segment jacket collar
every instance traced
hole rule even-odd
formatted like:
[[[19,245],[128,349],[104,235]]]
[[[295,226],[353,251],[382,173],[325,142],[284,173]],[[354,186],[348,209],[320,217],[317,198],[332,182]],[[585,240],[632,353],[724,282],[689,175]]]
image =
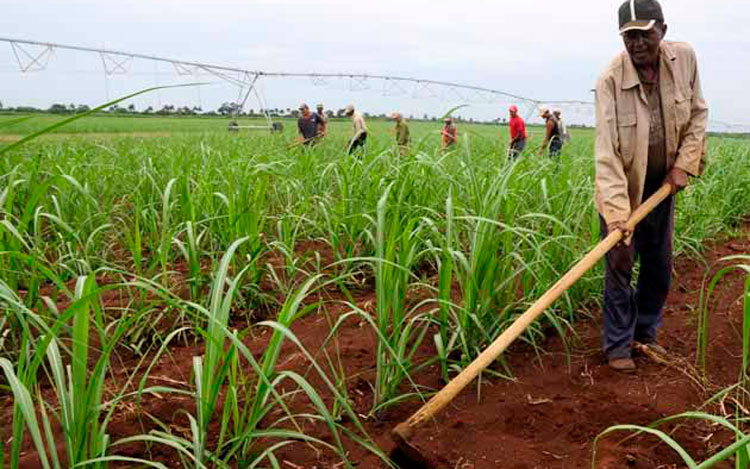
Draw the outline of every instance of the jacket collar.
[[[640,80],[637,72],[626,50],[622,54],[623,70],[623,76],[621,88],[624,90],[634,88],[640,85]],[[678,59],[670,43],[663,40],[660,46],[661,61],[663,61],[671,71],[672,67],[672,62]]]
[[[667,68],[670,72],[673,72],[673,63],[678,59],[671,42],[662,41],[660,46],[661,54],[661,61],[666,64]]]

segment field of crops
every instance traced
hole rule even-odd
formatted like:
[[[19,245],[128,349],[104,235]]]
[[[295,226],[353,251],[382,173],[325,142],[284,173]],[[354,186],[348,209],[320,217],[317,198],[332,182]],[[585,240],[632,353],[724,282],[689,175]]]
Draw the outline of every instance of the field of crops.
[[[0,439],[0,467],[286,467],[392,467],[386,433],[465,366],[600,239],[599,222],[593,203],[593,130],[573,129],[573,142],[554,160],[529,153],[513,163],[506,158],[507,128],[467,124],[459,126],[459,145],[451,152],[440,151],[439,123],[413,122],[411,153],[401,157],[392,142],[391,123],[372,121],[366,154],[346,156],[349,122],[333,122],[327,140],[310,149],[293,146],[295,123],[286,121],[283,134],[246,131],[230,134],[223,119],[90,117],[0,155]],[[750,140],[712,137],[707,173],[678,198],[676,252],[686,270],[704,258],[705,244],[745,238],[750,205]],[[569,374],[582,331],[596,332],[589,319],[598,316],[602,271],[591,271],[524,335],[523,342],[464,393],[463,404],[493,397],[510,395],[538,358],[553,350],[564,358],[556,371]],[[732,388],[714,400],[736,399],[727,414],[715,416],[714,425],[729,425],[730,437],[695,458],[708,459],[733,443],[737,468],[750,458],[743,428],[746,372],[734,367],[713,380]],[[716,303],[701,271],[694,283],[701,292],[686,311],[703,348],[689,350],[700,358],[714,337],[707,325]],[[442,467],[581,467],[565,458],[535,465],[531,456],[517,454],[529,465],[503,465],[460,447],[446,449]],[[10,116],[0,116],[0,147],[49,124],[53,117],[40,116],[9,126]],[[739,317],[739,337],[750,336],[750,280],[721,306]],[[664,444],[649,461],[701,468]],[[647,425],[653,421],[630,421],[625,411],[615,422],[597,423],[598,434],[614,424]],[[558,405],[537,400],[542,390],[529,393],[528,412]],[[746,339],[730,352],[746,369],[749,352]],[[748,257],[735,256],[726,268],[750,269]],[[595,435],[584,434],[586,458],[591,459]],[[532,128],[532,148],[541,142],[541,130]],[[516,415],[518,437],[524,438],[524,419]],[[531,453],[551,453],[540,443]],[[643,441],[643,449],[657,445],[655,439]],[[457,431],[474,432],[468,422]]]

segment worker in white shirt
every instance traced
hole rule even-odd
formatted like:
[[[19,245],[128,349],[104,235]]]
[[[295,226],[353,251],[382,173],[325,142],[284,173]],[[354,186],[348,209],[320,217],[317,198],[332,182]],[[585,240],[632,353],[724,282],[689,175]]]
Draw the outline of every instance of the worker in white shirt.
[[[363,116],[358,111],[357,112],[352,104],[345,107],[345,115],[351,118],[354,130],[354,134],[349,143],[349,154],[351,154],[360,147],[364,147],[367,137],[367,128]]]

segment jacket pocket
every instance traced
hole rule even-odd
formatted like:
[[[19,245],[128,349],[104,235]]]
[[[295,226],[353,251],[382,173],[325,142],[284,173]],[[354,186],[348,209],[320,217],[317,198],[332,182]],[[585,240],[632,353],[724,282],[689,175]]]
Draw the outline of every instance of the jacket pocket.
[[[626,171],[628,171],[632,165],[636,150],[637,138],[637,120],[635,114],[618,115],[619,152],[623,161],[623,166]]]
[[[679,135],[681,135],[688,124],[691,116],[692,100],[693,95],[692,90],[687,89],[685,90],[678,90],[675,99],[675,113],[677,130]]]

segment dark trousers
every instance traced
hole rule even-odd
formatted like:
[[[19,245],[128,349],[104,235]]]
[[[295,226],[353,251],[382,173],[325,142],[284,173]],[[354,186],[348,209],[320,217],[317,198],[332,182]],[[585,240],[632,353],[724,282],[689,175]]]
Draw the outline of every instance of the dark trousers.
[[[349,150],[349,154],[355,153],[354,152],[354,151],[361,147],[364,147],[367,137],[367,133],[361,133],[357,138],[352,140],[350,143]]]
[[[563,142],[561,138],[557,136],[553,136],[549,144],[549,157],[555,157],[560,156],[563,146]]]
[[[604,302],[603,308],[604,326],[603,349],[608,358],[627,358],[631,356],[631,342],[636,341],[643,343],[655,342],[662,319],[663,309],[671,283],[672,257],[672,245],[674,222],[674,198],[671,196],[663,202],[636,227],[630,246],[619,245],[607,254],[606,259]],[[636,258],[640,258],[640,271],[635,290],[632,285],[633,268]],[[607,226],[600,216],[603,237],[607,235]]]
[[[522,140],[517,140],[512,142],[509,151],[509,157],[514,160],[517,159],[524,150],[526,146],[526,139]]]

